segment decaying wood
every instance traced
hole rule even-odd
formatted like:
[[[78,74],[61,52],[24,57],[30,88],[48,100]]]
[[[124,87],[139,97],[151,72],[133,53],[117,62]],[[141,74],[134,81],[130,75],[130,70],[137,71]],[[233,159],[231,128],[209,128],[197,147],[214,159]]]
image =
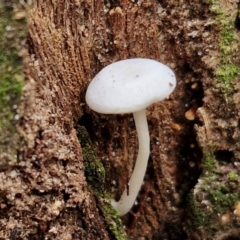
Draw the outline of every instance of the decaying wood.
[[[14,171],[0,173],[1,197],[1,215],[0,236],[5,239],[112,239],[102,216],[97,207],[96,200],[92,198],[86,183],[81,148],[75,128],[77,123],[84,125],[90,134],[96,152],[101,159],[106,170],[106,189],[114,198],[119,198],[128,181],[137,153],[137,139],[132,115],[116,116],[102,115],[92,112],[85,104],[84,94],[89,83],[96,73],[105,66],[120,59],[139,57],[155,59],[169,65],[176,73],[178,84],[176,91],[166,100],[148,108],[148,118],[151,141],[151,152],[148,168],[141,192],[131,212],[122,218],[130,239],[201,239],[201,232],[192,234],[185,210],[186,196],[195,185],[201,173],[201,163],[206,145],[216,142],[216,150],[236,151],[235,161],[239,162],[239,130],[238,122],[239,102],[236,94],[230,105],[223,101],[224,95],[214,81],[214,77],[219,55],[219,29],[216,23],[217,16],[211,10],[211,1],[189,0],[147,1],[77,0],[36,0],[29,15],[29,35],[27,41],[29,51],[28,62],[25,67],[26,80],[23,90],[23,100],[24,113],[19,126],[26,142],[26,149],[19,153],[19,163]],[[227,1],[225,6],[232,14],[237,8],[237,0]],[[185,113],[192,109],[191,117],[186,120]]]

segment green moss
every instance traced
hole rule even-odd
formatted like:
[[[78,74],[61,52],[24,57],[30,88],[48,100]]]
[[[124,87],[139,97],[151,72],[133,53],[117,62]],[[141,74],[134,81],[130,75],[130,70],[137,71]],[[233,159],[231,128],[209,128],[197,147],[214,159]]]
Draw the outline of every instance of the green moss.
[[[236,61],[236,57],[235,55],[237,51],[236,50],[237,45],[236,42],[234,24],[235,18],[237,13],[230,16],[227,16],[222,8],[219,3],[219,1],[213,0],[211,2],[211,9],[213,13],[217,15],[216,20],[216,25],[220,28],[219,39],[219,50],[220,54],[219,63],[216,70],[215,75],[216,81],[221,85],[221,89],[223,93],[227,95],[227,99],[231,98],[231,94],[232,94],[234,90],[233,81],[237,76],[240,70],[239,65]]]
[[[240,193],[238,187],[240,181],[240,177],[234,170],[227,175],[221,170],[223,166],[227,168],[231,167],[231,163],[228,162],[218,163],[214,156],[214,147],[209,147],[208,149],[204,149],[204,157],[202,166],[203,170],[198,183],[195,187],[195,193],[190,193],[187,198],[187,206],[189,218],[191,222],[189,223],[193,232],[197,230],[200,236],[202,232],[207,232],[208,236],[214,236],[218,230],[222,228],[220,220],[220,216],[227,212],[231,212],[233,208],[236,203],[240,198]]]
[[[227,191],[222,190],[224,189],[219,188],[218,188],[210,191],[210,200],[213,206],[214,213],[217,214],[222,214],[227,212],[232,209],[235,203],[237,202],[239,195],[237,192],[233,193],[228,191],[228,188]]]
[[[190,193],[187,197],[186,202],[187,200],[188,210],[189,219],[191,219],[191,229],[192,231],[196,231],[198,229],[202,226],[209,224],[209,219],[206,214],[199,209],[198,208],[197,206],[198,204],[193,195],[193,193]]]
[[[216,168],[216,162],[214,156],[211,152],[207,152],[209,153],[206,155],[202,165],[203,171],[205,173],[210,173],[215,172]]]
[[[99,189],[103,191],[105,182],[105,170],[99,158],[97,158],[93,149],[92,144],[87,133],[85,128],[81,126],[78,126],[78,137],[80,141],[82,149],[85,170],[85,174],[87,182],[94,188]]]
[[[235,172],[230,172],[228,175],[229,180],[232,181],[239,181],[240,183],[240,178],[239,174],[238,174]]]
[[[88,134],[85,128],[81,126],[77,127],[78,136],[82,149],[85,172],[86,179],[88,183],[89,188],[95,198],[100,212],[104,217],[107,226],[108,226],[110,234],[117,240],[123,240],[127,239],[125,231],[123,229],[122,222],[119,215],[115,209],[113,209],[110,203],[110,198],[105,189],[105,170],[100,160],[96,155],[94,151],[93,147]]]
[[[19,21],[13,20],[13,9],[11,6],[0,3],[0,43],[1,41],[0,50],[0,70],[1,74],[0,83],[0,108],[2,109],[10,106],[13,101],[20,96],[23,81],[22,67],[22,63],[21,59],[18,55],[19,51],[22,47],[19,47],[20,43],[23,39],[26,33],[26,21]]]
[[[98,204],[108,226],[112,235],[113,235],[116,240],[126,240],[127,238],[125,231],[123,230],[122,221],[121,221],[119,213],[114,209],[112,207],[110,203],[110,199],[107,193],[105,191],[105,194],[103,194],[104,198],[97,198],[99,199]]]
[[[26,19],[18,20],[14,20],[14,13],[18,7],[19,1],[1,1],[0,4],[0,71],[0,140],[0,164],[13,164],[16,160],[16,153],[20,140],[16,129],[17,120],[19,117],[19,108],[18,108],[20,99],[23,82],[22,61],[18,54],[22,47],[21,43],[24,39],[27,29],[27,24]],[[5,158],[4,159],[2,154],[4,154]],[[13,117],[17,115],[17,117]]]
[[[217,229],[218,215],[217,215],[211,211],[206,211],[205,206],[197,201],[193,193],[190,193],[187,198],[187,202],[188,206],[187,208],[188,214],[188,219],[190,219],[190,225],[189,232],[192,234],[198,232],[203,232],[207,230],[208,236],[213,236],[215,233]]]
[[[214,210],[221,209],[215,212],[218,213],[222,213],[227,209],[231,208],[240,196],[240,194],[237,189],[238,184],[235,184],[240,180],[240,176],[234,171],[229,173],[226,179],[225,174],[221,172],[221,167],[225,165],[228,169],[227,163],[221,165],[217,163],[217,160],[213,156],[213,153],[207,153],[207,157],[205,157],[203,165],[205,166],[201,178],[202,183],[201,185],[201,189],[206,195],[210,201],[212,205]],[[210,158],[209,155],[213,157]]]

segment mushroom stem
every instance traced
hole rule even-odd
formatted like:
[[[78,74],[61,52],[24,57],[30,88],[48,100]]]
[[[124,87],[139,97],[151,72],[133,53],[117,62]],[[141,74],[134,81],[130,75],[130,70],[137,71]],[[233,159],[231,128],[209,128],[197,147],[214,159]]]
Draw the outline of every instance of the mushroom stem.
[[[150,151],[150,140],[147,121],[146,114],[146,110],[144,109],[133,113],[136,129],[138,134],[139,150],[137,158],[134,169],[129,182],[128,185],[128,189],[125,189],[119,201],[117,203],[116,201],[112,199],[111,203],[114,208],[122,215],[126,214],[132,207],[134,203],[142,184],[146,170]]]

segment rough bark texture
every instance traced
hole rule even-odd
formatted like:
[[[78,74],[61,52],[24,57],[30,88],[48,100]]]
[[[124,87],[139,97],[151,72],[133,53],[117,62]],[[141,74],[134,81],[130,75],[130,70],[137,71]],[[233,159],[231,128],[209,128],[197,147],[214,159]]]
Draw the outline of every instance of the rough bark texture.
[[[165,63],[175,71],[178,83],[176,90],[167,100],[149,107],[147,111],[151,141],[151,153],[144,183],[135,205],[129,214],[122,218],[129,239],[238,239],[240,220],[239,172],[240,168],[239,155],[239,76],[239,21],[237,0],[202,1],[194,0],[99,1],[87,0],[35,0],[29,15],[29,34],[27,42],[29,52],[25,69],[25,84],[23,88],[23,113],[19,125],[19,129],[26,144],[24,149],[18,152],[18,164],[12,169],[4,169],[0,175],[0,206],[1,210],[0,223],[0,238],[5,239],[123,239],[125,234],[119,235],[111,231],[106,216],[101,208],[102,201],[93,192],[98,190],[89,187],[86,180],[91,171],[83,164],[86,155],[79,142],[75,128],[77,124],[83,125],[88,131],[96,153],[100,158],[106,170],[106,190],[117,199],[125,187],[131,174],[137,152],[137,138],[132,115],[120,116],[101,115],[93,112],[86,106],[84,97],[87,86],[96,73],[105,66],[118,60],[137,57],[151,58]]]

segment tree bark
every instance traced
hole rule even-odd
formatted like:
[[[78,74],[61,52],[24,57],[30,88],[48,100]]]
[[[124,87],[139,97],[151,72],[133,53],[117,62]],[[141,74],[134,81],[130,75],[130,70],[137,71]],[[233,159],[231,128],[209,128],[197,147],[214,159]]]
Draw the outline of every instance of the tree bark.
[[[168,239],[236,239],[239,234],[240,201],[239,124],[239,20],[237,0],[205,0],[134,1],[72,0],[35,0],[29,12],[29,33],[27,39],[28,53],[24,55],[24,65],[25,79],[22,91],[21,117],[16,127],[25,145],[17,149],[17,162],[1,169],[0,180],[0,238],[5,239]],[[149,107],[147,111],[151,143],[151,152],[147,171],[143,185],[133,209],[122,218],[128,238],[125,234],[119,218],[109,205],[107,192],[118,200],[127,184],[137,155],[138,143],[132,115],[103,115],[92,112],[85,104],[85,91],[92,78],[105,66],[115,61],[135,57],[151,58],[163,62],[175,71],[178,83],[176,90],[167,100]],[[84,133],[86,128],[89,136]],[[102,169],[102,163],[106,173]]]

